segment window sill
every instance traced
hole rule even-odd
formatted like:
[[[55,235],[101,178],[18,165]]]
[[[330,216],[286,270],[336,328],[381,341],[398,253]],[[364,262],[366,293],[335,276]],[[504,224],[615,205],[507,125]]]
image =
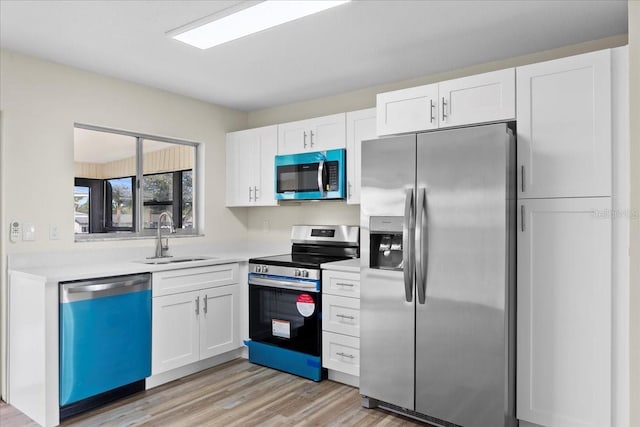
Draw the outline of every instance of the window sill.
[[[142,235],[125,232],[119,233],[115,233],[103,233],[87,234],[75,235],[74,242],[77,243],[103,241],[113,241],[136,240],[150,240],[157,239],[157,234],[148,234]],[[170,239],[181,238],[200,237],[204,237],[203,233],[168,234],[162,233],[163,238],[169,237]]]

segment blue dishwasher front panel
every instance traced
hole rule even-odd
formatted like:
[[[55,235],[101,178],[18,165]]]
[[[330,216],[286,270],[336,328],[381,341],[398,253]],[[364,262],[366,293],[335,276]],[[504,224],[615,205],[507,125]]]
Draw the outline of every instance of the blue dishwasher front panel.
[[[151,290],[140,291],[60,304],[60,407],[145,378],[151,375]]]

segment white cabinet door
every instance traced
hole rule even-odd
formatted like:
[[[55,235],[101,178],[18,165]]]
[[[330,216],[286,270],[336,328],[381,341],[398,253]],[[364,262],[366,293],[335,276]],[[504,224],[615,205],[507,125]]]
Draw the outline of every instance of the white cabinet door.
[[[226,201],[226,206],[269,206],[278,204],[274,196],[274,159],[277,149],[277,125],[247,130],[227,134],[226,145],[227,172]]]
[[[200,330],[200,358],[203,359],[221,354],[239,347],[238,315],[239,305],[239,285],[232,285],[212,288],[201,291]]]
[[[515,72],[513,68],[502,70],[447,81],[439,83],[439,103],[440,111],[439,124],[440,128],[470,124],[497,121],[511,120],[516,118],[515,103]]]
[[[279,155],[293,154],[308,151],[309,143],[309,133],[310,129],[308,120],[303,120],[278,125],[278,146],[277,151]]]
[[[199,360],[200,347],[199,322],[196,312],[200,291],[182,293],[152,298],[152,305],[153,314],[152,323],[152,371],[153,375],[195,362]]]
[[[339,334],[326,331],[323,331],[322,335],[323,341],[323,355],[322,359],[323,367],[342,372],[355,376],[359,376],[360,360],[359,338]]]
[[[309,151],[322,151],[334,149],[346,148],[346,113],[339,113],[337,114],[311,119],[310,120]]]
[[[260,149],[259,156],[259,179],[255,185],[254,192],[254,205],[259,206],[276,206],[277,204],[275,197],[274,183],[275,179],[275,157],[277,153],[277,146],[278,130],[277,125],[270,126],[256,129]]]
[[[433,84],[378,94],[376,105],[376,131],[378,136],[434,129],[438,128],[438,84]]]
[[[609,50],[595,52],[526,66],[517,68],[518,184],[519,198],[611,196],[611,59]]]
[[[611,427],[611,343],[612,313],[611,308],[612,288],[611,251],[611,198],[569,198],[565,199],[536,199],[519,201],[517,248],[517,418],[546,427]]]
[[[361,144],[362,140],[376,139],[376,108],[371,108],[346,113],[347,156],[347,204],[360,204],[361,175]]]
[[[322,328],[327,331],[358,337],[360,336],[360,300],[357,298],[351,298],[326,294],[328,295],[323,295],[322,306],[323,319]]]
[[[346,148],[346,113],[337,114],[282,124],[278,125],[278,154],[280,155],[306,152],[323,151],[331,149]]]
[[[323,294],[329,294],[354,298],[360,298],[360,274],[356,273],[332,270],[323,270],[322,282],[323,290]]]
[[[249,204],[249,190],[252,186],[255,179],[255,164],[257,157],[254,141],[252,137],[252,130],[228,133],[226,137],[226,206],[245,206]]]

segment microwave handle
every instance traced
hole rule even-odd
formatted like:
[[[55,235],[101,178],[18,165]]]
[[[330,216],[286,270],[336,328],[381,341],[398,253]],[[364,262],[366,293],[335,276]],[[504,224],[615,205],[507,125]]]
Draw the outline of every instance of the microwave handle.
[[[323,159],[321,162],[320,160],[318,167],[318,171],[317,182],[320,193],[324,193],[325,186],[324,169],[325,165],[325,161]]]

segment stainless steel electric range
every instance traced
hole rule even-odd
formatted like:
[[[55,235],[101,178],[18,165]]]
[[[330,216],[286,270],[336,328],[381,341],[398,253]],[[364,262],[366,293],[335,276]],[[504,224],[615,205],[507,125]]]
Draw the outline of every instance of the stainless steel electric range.
[[[329,262],[359,257],[359,227],[339,225],[294,225],[291,234],[292,249],[290,254],[249,259],[249,332],[250,340],[246,342],[251,362],[294,374],[316,381],[322,380],[327,372],[322,367],[322,325],[321,264]]]

